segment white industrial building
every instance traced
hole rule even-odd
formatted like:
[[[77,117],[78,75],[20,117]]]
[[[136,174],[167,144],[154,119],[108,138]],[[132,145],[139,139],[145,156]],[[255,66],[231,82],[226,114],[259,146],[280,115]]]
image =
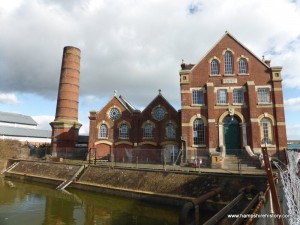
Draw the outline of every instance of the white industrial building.
[[[37,129],[37,123],[32,117],[20,114],[7,112],[0,112],[0,139],[6,139],[17,140],[26,143],[43,144],[51,142],[51,130],[45,130]]]

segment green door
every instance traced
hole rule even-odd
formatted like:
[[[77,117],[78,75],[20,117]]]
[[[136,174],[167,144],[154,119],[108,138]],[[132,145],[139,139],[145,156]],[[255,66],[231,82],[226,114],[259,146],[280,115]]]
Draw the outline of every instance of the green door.
[[[224,120],[224,141],[226,149],[226,154],[233,155],[233,154],[237,154],[238,150],[241,148],[240,137],[240,127],[239,123],[235,117],[227,116]]]

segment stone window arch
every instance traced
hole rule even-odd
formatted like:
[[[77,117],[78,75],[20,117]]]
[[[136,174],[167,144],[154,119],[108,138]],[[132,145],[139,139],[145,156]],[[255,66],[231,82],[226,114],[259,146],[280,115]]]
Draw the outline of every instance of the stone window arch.
[[[224,59],[224,68],[225,74],[234,74],[233,53],[231,51],[227,50],[226,52],[225,50]]]
[[[267,117],[263,117],[260,121],[260,125],[261,141],[262,144],[266,144],[268,145],[273,144],[273,128],[272,121],[271,119]]]
[[[142,127],[143,129],[143,138],[147,139],[155,137],[154,136],[154,127],[155,127],[154,123],[148,120],[148,121],[145,122]]]
[[[106,138],[107,140],[108,136],[108,126],[106,124],[102,123],[99,128],[99,138]]]
[[[174,123],[172,122],[168,122],[165,127],[166,138],[171,139],[175,139],[176,137],[176,127]]]
[[[129,137],[129,129],[130,129],[127,123],[124,122],[120,124],[119,129],[119,138],[122,139],[128,139]]]
[[[238,62],[238,66],[239,72],[237,73],[242,74],[248,74],[248,63],[247,59],[242,57],[242,59],[241,57]]]

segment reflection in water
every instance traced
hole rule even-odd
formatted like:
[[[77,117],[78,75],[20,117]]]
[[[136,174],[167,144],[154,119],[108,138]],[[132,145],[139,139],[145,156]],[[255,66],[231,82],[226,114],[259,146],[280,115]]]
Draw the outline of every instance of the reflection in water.
[[[178,222],[178,208],[164,207],[141,202],[135,200],[120,198],[94,193],[76,190],[71,190],[72,194],[68,192],[57,191],[52,186],[33,183],[28,183],[0,178],[0,225],[16,225],[20,224],[25,225],[154,225],[176,225]]]

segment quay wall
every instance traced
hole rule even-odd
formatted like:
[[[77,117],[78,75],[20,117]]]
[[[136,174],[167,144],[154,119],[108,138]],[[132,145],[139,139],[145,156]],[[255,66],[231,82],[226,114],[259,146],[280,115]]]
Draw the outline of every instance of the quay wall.
[[[229,202],[237,195],[241,188],[254,184],[258,190],[266,190],[266,177],[258,176],[224,175],[211,173],[207,174],[191,173],[164,171],[130,169],[126,168],[119,168],[92,166],[85,165],[85,170],[79,176],[68,188],[73,188],[132,198],[163,204],[179,205],[198,197],[218,187],[222,187],[224,190],[218,198],[213,200],[216,204],[223,205]],[[10,171],[5,173],[6,177],[16,178],[24,180],[47,183],[57,186],[74,175],[82,165],[76,165],[70,164],[29,161],[20,161],[18,165]],[[14,162],[8,162],[8,166]]]

